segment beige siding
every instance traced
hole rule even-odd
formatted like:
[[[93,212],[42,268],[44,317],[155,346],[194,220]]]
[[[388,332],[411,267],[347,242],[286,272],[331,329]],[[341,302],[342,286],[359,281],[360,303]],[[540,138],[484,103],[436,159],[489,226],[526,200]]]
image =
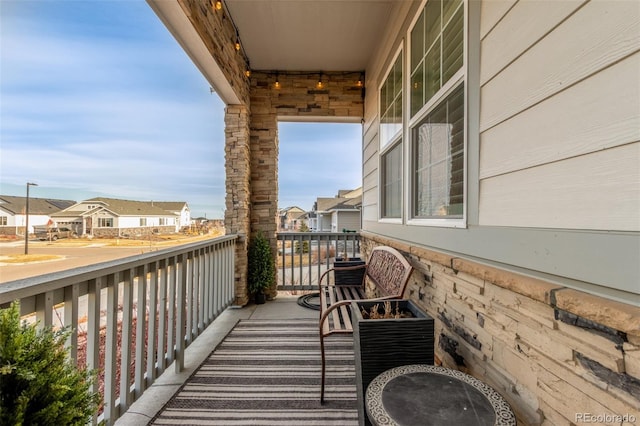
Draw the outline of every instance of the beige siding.
[[[378,216],[378,208],[377,206],[379,197],[378,192],[378,146],[379,142],[377,128],[377,119],[364,135],[364,153],[363,157],[364,161],[363,170],[363,188],[362,211],[362,220],[377,220]]]
[[[481,56],[482,84],[486,83],[487,79],[493,77],[525,51],[558,25],[583,4],[586,0],[565,0],[556,3],[553,7],[540,7],[540,2],[530,1],[520,1],[513,7],[496,28],[483,39],[483,55]],[[507,2],[491,2],[483,2],[483,5],[498,5],[485,7],[496,7]],[[482,27],[492,24],[483,20]],[[493,17],[486,17],[487,21]]]
[[[489,1],[483,1],[481,5],[481,37],[484,38],[509,10],[513,7],[517,0],[493,0]]]
[[[610,65],[638,51],[640,43],[640,24],[638,3],[634,1],[611,2],[603,0],[590,2],[524,53],[508,67],[481,88],[481,131],[492,127],[548,98]],[[500,45],[486,46],[483,42],[482,55],[490,55],[489,49],[501,49]],[[545,8],[558,7],[555,2],[539,6]],[[481,70],[481,81],[487,81],[490,77]],[[494,31],[501,29],[499,24]]]
[[[337,228],[336,232],[342,232],[343,229],[350,230],[354,230],[358,231],[361,229],[360,216],[360,211],[356,212],[339,212],[338,217],[338,221]]]
[[[481,80],[480,119],[480,180],[479,225],[574,229],[639,230],[640,207],[638,203],[640,187],[640,89],[637,83],[640,73],[640,8],[635,1],[612,2],[595,0],[580,6],[580,1],[547,3],[542,8],[538,2],[519,2],[495,23],[483,16],[483,25],[492,27],[483,31]]]
[[[640,84],[628,84],[639,78],[640,66],[640,52],[614,65],[501,124],[481,134],[480,179],[486,178],[617,146],[640,141]]]
[[[480,192],[480,221],[483,225],[536,227],[578,229],[640,231],[640,205],[638,201],[640,197],[640,142],[581,156],[483,180]]]

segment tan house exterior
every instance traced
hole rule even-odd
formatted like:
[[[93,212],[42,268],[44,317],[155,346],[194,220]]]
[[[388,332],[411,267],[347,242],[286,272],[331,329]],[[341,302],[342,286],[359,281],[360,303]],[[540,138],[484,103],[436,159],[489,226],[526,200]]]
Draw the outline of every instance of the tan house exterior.
[[[355,232],[361,230],[362,187],[355,190],[340,190],[335,197],[318,197],[314,205],[314,209],[312,213],[313,219],[313,225],[312,230],[318,232]]]
[[[279,120],[362,122],[362,251],[365,256],[376,245],[390,245],[402,251],[415,267],[406,295],[436,319],[436,356],[443,365],[464,370],[490,384],[510,402],[521,425],[573,425],[592,420],[600,424],[632,424],[640,421],[640,91],[640,7],[637,1],[586,0],[546,2],[523,0],[317,2],[228,0],[219,11],[210,0],[147,0],[225,103],[227,190],[225,224],[227,232],[242,236],[236,252],[236,304],[246,304],[246,250],[249,238],[260,229],[270,236],[275,253]]]
[[[307,224],[306,216],[306,212],[299,207],[295,206],[291,206],[279,210],[277,219],[278,223],[278,232],[295,231],[300,231],[302,224]]]

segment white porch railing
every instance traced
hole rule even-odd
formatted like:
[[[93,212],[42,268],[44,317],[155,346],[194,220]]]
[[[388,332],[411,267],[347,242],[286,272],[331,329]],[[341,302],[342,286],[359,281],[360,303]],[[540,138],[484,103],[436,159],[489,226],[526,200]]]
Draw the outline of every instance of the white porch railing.
[[[112,425],[173,361],[177,372],[184,368],[184,350],[234,299],[235,234],[132,257],[6,283],[0,285],[0,307],[5,307],[15,300],[19,301],[21,314],[38,320],[41,326],[69,326],[74,330],[68,342],[71,358],[91,369],[99,369],[99,379],[93,391],[102,391],[104,404],[100,415],[94,421]]]
[[[277,280],[277,286],[278,290],[294,291],[299,290],[317,290],[317,282],[321,274],[329,268],[335,257],[347,257],[351,258],[360,256],[360,234],[351,232],[338,233],[330,232],[282,232],[277,234],[277,243],[278,255],[276,265],[278,275]]]

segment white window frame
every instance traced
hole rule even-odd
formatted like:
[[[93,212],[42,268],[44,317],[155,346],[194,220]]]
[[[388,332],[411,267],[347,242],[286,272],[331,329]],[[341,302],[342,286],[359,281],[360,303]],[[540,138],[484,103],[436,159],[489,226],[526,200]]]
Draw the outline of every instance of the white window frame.
[[[97,228],[112,228],[114,227],[114,223],[113,218],[109,217],[98,217],[98,224]],[[106,221],[109,221],[110,219],[111,223],[111,224],[105,226]]]
[[[380,94],[383,86],[394,66],[399,56],[401,56],[402,76],[402,95],[401,104],[403,109],[401,120],[402,124],[399,130],[387,141],[383,141],[380,136],[379,144],[378,167],[378,188],[379,198],[378,221],[382,223],[403,223],[405,215],[406,191],[406,145],[405,140],[406,130],[406,105],[407,101],[405,80],[406,80],[406,54],[403,58],[403,43],[401,43],[394,54],[384,74],[377,91],[378,97],[377,107],[380,122],[382,118],[382,111],[380,111]],[[383,157],[399,144],[402,144],[401,153],[401,174],[402,178],[400,195],[402,198],[400,212],[400,217],[384,217],[383,212],[385,201],[383,197],[383,186],[384,182],[382,173],[383,167]],[[379,130],[378,135],[382,134]]]
[[[467,228],[468,192],[468,85],[467,77],[468,61],[468,20],[469,12],[467,0],[463,0],[463,65],[432,97],[413,117],[408,116],[406,130],[404,134],[405,143],[404,150],[404,158],[409,159],[403,163],[405,171],[406,190],[404,194],[404,207],[408,225],[459,228]],[[414,184],[413,173],[414,159],[412,158],[413,146],[412,136],[415,126],[420,122],[454,91],[460,84],[464,84],[464,116],[465,122],[463,134],[464,139],[463,194],[463,208],[462,218],[414,218],[413,206]],[[405,57],[405,66],[407,70],[411,70],[411,32],[419,18],[428,0],[423,0],[422,4],[407,31],[407,49],[408,53]],[[405,91],[411,91],[411,79],[409,74],[405,80]],[[411,96],[407,96],[405,101],[404,108],[411,108]]]

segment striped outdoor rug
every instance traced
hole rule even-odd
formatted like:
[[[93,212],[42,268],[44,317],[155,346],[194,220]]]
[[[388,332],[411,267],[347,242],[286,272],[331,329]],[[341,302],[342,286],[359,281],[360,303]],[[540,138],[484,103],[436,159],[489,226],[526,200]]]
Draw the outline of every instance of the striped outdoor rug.
[[[317,320],[283,320],[241,320],[150,424],[193,425],[279,425],[304,426],[354,425],[358,423],[357,417],[356,394],[352,336],[333,336],[327,340],[327,385],[324,405],[319,404],[320,382],[320,353]]]

